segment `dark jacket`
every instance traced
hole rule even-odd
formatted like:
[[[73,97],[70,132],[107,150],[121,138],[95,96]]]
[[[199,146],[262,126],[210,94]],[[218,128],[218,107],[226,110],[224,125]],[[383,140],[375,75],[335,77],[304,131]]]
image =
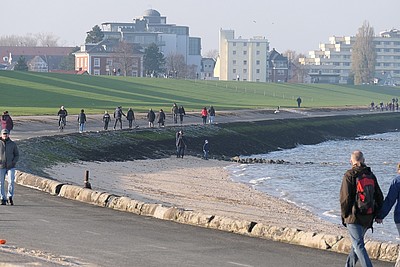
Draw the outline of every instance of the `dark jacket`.
[[[127,120],[135,120],[134,113],[132,109],[128,110],[128,111],[126,116]]]
[[[86,122],[86,117],[85,113],[81,112],[78,116],[78,123],[80,123],[81,124]]]
[[[179,136],[176,142],[176,147],[181,147],[185,148],[186,146],[186,139],[183,135],[179,135]]]
[[[397,176],[397,177],[393,179],[386,197],[384,201],[380,214],[376,217],[383,220],[388,214],[395,203],[396,203],[396,205],[394,211],[394,219],[395,223],[400,223],[400,176]]]
[[[3,169],[10,169],[15,167],[17,162],[19,159],[19,152],[16,144],[9,138],[5,139],[0,139],[0,168]]]
[[[365,165],[355,166],[351,169],[346,172],[343,177],[340,192],[340,197],[341,213],[342,221],[343,225],[352,224],[358,224],[368,228],[372,228],[373,219],[380,211],[382,207],[383,203],[383,195],[377,180],[375,176],[372,172],[370,168]],[[374,196],[375,202],[375,214],[369,215],[363,215],[357,214],[356,209],[356,178],[363,174],[367,174],[374,178],[375,184],[375,192]]]
[[[149,122],[154,122],[156,116],[155,115],[154,111],[152,110],[150,110],[147,115],[147,118]]]
[[[103,122],[108,122],[106,123],[110,122],[111,118],[109,114],[107,113],[106,112],[103,116]]]
[[[6,129],[10,131],[13,129],[13,121],[11,117],[10,118],[9,114],[3,114],[1,118],[1,127],[2,129]]]

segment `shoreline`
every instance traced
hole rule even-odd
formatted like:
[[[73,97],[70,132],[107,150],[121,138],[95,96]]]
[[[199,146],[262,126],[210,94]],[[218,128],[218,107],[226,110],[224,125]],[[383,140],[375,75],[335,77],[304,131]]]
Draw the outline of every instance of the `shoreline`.
[[[205,160],[191,156],[185,156],[184,160],[174,157],[159,159],[151,159],[122,162],[81,162],[66,164],[58,164],[44,170],[50,177],[60,182],[64,182],[76,185],[83,185],[83,178],[86,170],[90,171],[90,182],[94,190],[101,190],[109,193],[146,201],[151,203],[164,204],[187,210],[228,217],[239,220],[250,221],[278,227],[287,227],[309,232],[328,233],[335,235],[345,236],[348,231],[339,225],[326,221],[309,211],[291,203],[256,190],[245,184],[232,181],[225,167],[237,163],[215,160]],[[109,179],[114,176],[119,179]]]

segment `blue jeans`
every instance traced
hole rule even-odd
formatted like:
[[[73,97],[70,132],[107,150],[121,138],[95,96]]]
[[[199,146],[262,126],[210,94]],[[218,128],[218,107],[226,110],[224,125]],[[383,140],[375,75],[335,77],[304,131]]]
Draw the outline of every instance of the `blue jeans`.
[[[372,264],[367,252],[365,248],[364,237],[365,234],[367,230],[367,228],[362,226],[363,225],[355,224],[347,224],[347,228],[351,239],[352,245],[352,247],[349,255],[346,262],[346,267],[355,267],[358,260],[359,260],[362,267],[372,267]]]
[[[204,154],[204,159],[208,159],[208,151],[207,150],[203,150]]]
[[[6,200],[8,196],[9,197],[13,197],[14,193],[14,189],[15,173],[15,168],[13,168],[8,170],[6,169],[0,169],[0,199],[2,200]],[[5,192],[5,178],[7,175],[8,191],[6,196]]]
[[[395,267],[400,267],[400,250],[396,261]],[[396,226],[400,237],[400,223],[396,223]]]
[[[83,132],[84,130],[85,123],[79,123],[79,132]]]

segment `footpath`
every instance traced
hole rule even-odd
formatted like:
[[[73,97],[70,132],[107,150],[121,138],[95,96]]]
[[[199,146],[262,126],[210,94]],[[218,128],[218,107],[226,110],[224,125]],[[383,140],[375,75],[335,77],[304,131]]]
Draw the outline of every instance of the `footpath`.
[[[149,204],[122,197],[116,197],[110,194],[81,188],[76,186],[66,185],[58,182],[27,174],[18,173],[17,183],[63,197],[97,205],[162,219],[174,221],[248,235],[262,237],[268,239],[333,251],[345,253],[349,250],[350,244],[348,240],[327,234],[306,233],[295,229],[270,227],[248,222],[233,221],[228,218],[212,218],[208,215],[182,211],[178,209],[154,204]],[[282,110],[278,113],[268,110],[253,110],[221,112],[217,117],[217,123],[223,123],[243,121],[251,121],[275,119],[347,115],[366,114],[371,113],[367,110],[353,109],[332,109],[310,110],[294,109],[292,110]],[[62,134],[56,128],[57,118],[53,116],[40,116],[38,117],[18,117],[14,118],[16,130],[12,132],[12,139],[18,140],[41,136],[64,134],[78,131],[70,127],[75,123],[70,122]],[[398,245],[377,243],[370,243],[369,252],[372,258],[389,261],[393,261],[397,255]],[[88,116],[87,131],[98,131],[102,129],[101,115]],[[185,124],[201,124],[200,115],[190,114],[185,119]],[[141,127],[148,127],[143,114],[137,114],[137,124]],[[13,251],[0,251],[0,256],[9,257],[19,257]],[[172,125],[171,118],[167,118],[167,126]],[[19,260],[24,261],[25,255]]]

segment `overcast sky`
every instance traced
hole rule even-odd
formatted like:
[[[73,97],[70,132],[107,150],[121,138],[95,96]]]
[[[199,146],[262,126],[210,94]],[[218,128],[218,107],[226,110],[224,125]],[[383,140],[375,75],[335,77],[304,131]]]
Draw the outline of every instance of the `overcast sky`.
[[[219,36],[219,29],[234,29],[236,37],[249,38],[256,36],[264,36],[269,40],[271,49],[275,48],[281,52],[290,49],[300,53],[306,53],[310,50],[318,49],[319,43],[326,43],[330,36],[353,36],[366,19],[374,29],[376,34],[387,29],[400,28],[400,0],[337,0],[333,1],[303,0],[279,0],[275,1],[257,0],[109,0],[85,0],[81,1],[61,0],[1,0],[0,31],[0,36],[11,35],[25,35],[29,33],[51,33],[60,38],[62,45],[74,46],[83,44],[87,33],[95,25],[99,25],[104,22],[130,22],[134,18],[142,16],[145,10],[152,8],[160,12],[162,16],[167,16],[167,23],[189,26],[191,36],[202,38],[202,53],[218,48]]]

